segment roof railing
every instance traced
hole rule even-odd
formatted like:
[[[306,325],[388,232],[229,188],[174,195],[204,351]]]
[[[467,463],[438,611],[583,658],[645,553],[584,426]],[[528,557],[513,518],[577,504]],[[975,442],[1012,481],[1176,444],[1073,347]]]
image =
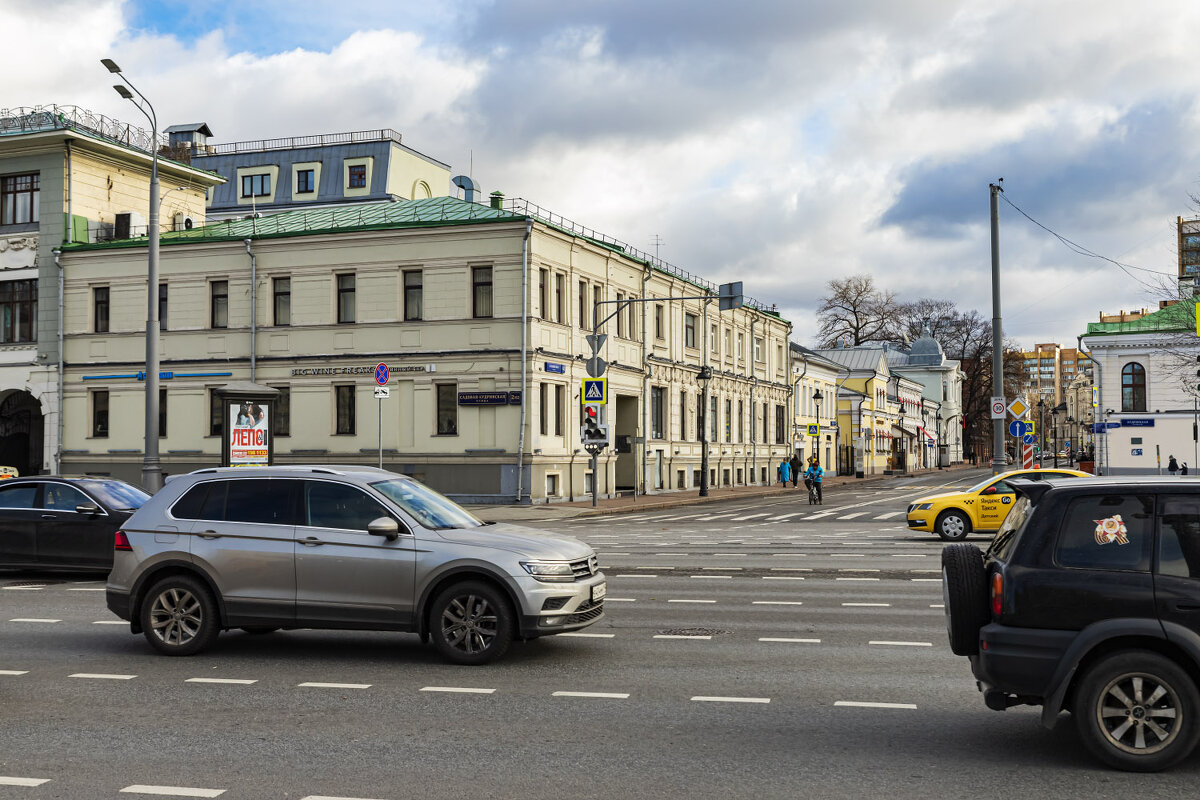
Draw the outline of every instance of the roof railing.
[[[199,155],[219,155],[236,154],[274,150],[296,149],[344,144],[353,144],[380,141],[390,141],[401,144],[401,134],[393,129],[378,129],[373,130],[256,140],[209,145],[206,152]]]

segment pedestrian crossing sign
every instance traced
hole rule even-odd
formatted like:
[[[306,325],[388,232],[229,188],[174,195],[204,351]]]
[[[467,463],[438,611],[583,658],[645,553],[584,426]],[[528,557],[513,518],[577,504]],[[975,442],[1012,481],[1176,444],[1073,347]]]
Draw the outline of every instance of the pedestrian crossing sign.
[[[589,404],[607,404],[607,378],[587,378],[582,380],[581,402]]]
[[[819,424],[807,424],[807,435],[812,436],[819,436]]]

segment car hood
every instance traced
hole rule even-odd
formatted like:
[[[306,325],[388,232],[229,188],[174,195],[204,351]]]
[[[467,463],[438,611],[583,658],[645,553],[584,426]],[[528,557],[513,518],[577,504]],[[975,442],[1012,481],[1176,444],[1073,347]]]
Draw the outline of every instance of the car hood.
[[[442,530],[436,532],[441,538],[454,543],[503,549],[526,557],[550,560],[576,560],[590,557],[594,552],[593,548],[581,540],[561,534],[505,523],[494,523],[477,528]]]
[[[932,495],[924,496],[912,501],[909,505],[918,505],[926,503],[931,503],[950,498],[964,496],[968,493],[962,492],[946,492]]]

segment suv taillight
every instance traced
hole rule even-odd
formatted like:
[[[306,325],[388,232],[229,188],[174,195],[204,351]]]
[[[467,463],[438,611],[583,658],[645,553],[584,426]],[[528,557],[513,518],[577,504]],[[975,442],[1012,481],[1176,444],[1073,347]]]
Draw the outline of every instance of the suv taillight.
[[[997,571],[992,574],[990,590],[990,607],[993,618],[998,618],[1001,616],[1003,609],[1002,597],[1003,593],[1003,577],[1001,572]]]
[[[123,531],[119,530],[115,532],[114,549],[116,551],[132,551],[132,547],[126,535]]]

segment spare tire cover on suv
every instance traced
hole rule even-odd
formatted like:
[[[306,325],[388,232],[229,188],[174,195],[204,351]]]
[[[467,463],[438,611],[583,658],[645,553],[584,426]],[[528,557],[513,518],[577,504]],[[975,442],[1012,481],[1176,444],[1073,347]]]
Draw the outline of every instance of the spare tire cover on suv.
[[[986,574],[981,551],[975,545],[967,543],[957,543],[944,546],[942,554],[943,593],[947,628],[951,649],[957,656],[977,655],[979,631],[989,618]]]

